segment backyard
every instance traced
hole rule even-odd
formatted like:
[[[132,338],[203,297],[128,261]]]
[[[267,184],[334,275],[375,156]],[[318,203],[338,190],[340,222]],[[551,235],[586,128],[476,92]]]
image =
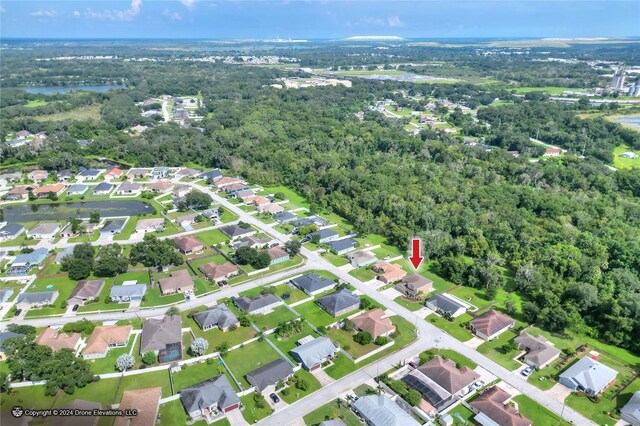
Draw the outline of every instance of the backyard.
[[[279,358],[278,354],[267,342],[261,341],[256,341],[229,352],[224,360],[235,377],[242,385],[246,390],[252,386],[246,380],[245,375],[250,372],[261,366]]]
[[[324,405],[308,414],[303,417],[304,423],[310,426],[316,426],[324,421],[339,418],[348,426],[362,426],[363,424],[353,412],[351,411],[346,402],[340,399],[336,399],[336,400]]]

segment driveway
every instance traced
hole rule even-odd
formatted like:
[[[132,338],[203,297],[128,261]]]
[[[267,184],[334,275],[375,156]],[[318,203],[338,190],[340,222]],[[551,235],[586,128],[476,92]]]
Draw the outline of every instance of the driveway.
[[[464,342],[465,345],[475,350],[479,346],[484,343],[486,341],[478,337],[474,336],[473,338],[469,340]]]
[[[321,369],[317,369],[311,372],[313,375],[320,383],[323,387],[332,383],[336,380],[332,378],[323,370]]]
[[[248,422],[243,417],[240,409],[236,409],[226,413],[226,417],[229,422],[231,426],[244,426],[248,425]]]
[[[401,293],[394,288],[392,287],[379,292],[383,295],[386,296],[391,299],[394,299],[402,295],[401,294]]]
[[[552,398],[559,401],[564,401],[572,392],[570,389],[559,383],[558,383],[550,389],[546,391],[546,394]]]

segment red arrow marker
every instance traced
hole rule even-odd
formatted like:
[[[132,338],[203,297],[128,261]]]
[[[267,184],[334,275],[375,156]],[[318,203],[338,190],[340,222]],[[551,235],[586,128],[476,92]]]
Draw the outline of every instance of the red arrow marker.
[[[420,249],[421,241],[418,239],[412,239],[412,253],[410,258],[409,259],[416,270],[418,269],[422,262],[424,258],[420,255],[421,247]]]

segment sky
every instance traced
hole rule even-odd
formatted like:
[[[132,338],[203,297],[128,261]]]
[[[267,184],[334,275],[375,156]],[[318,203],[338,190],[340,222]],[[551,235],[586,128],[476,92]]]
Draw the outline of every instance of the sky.
[[[470,1],[392,0],[387,1],[309,0],[266,1],[258,0],[102,0],[88,1],[72,0],[62,1],[0,0],[0,38],[173,38],[256,39],[273,38],[332,39],[365,35],[390,35],[408,38],[535,37],[619,37],[640,35],[640,0],[625,0],[549,1],[527,0]]]

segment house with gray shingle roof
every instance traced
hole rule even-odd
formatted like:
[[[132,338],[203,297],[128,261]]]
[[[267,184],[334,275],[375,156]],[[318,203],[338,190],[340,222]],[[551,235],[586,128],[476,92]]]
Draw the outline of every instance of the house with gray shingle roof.
[[[225,375],[222,374],[213,378],[185,388],[180,391],[180,399],[184,408],[191,418],[195,419],[203,416],[207,416],[210,412],[216,412],[220,411],[225,413],[234,409],[240,408],[240,401],[236,393]]]
[[[110,220],[106,221],[103,227],[101,228],[100,233],[102,235],[110,235],[119,234],[123,229],[127,221],[123,219],[119,219],[117,220]]]
[[[0,303],[2,303],[6,302],[10,299],[14,292],[15,291],[11,288],[7,288],[5,289],[1,289],[0,292]]]
[[[523,349],[527,351],[524,357],[525,363],[536,368],[542,368],[548,365],[560,356],[561,351],[541,335],[533,336],[527,333],[523,333],[513,340]]]
[[[352,404],[352,408],[369,426],[419,426],[420,424],[415,420],[396,403],[385,395],[368,395],[359,398]]]
[[[332,279],[324,278],[319,275],[315,273],[308,273],[291,279],[291,283],[302,290],[307,294],[312,296],[317,294],[328,290],[334,287],[336,283]]]
[[[204,331],[214,328],[218,328],[222,331],[227,331],[235,328],[239,325],[239,321],[235,314],[224,304],[219,304],[197,313],[193,315],[193,319],[201,328]]]
[[[337,348],[330,339],[325,336],[320,336],[291,350],[291,355],[294,359],[302,364],[302,367],[309,371],[316,369],[321,367],[323,362],[334,358],[337,352]]]
[[[317,299],[316,303],[324,310],[335,318],[359,308],[360,304],[360,299],[349,291],[345,289],[340,290]]]
[[[249,383],[254,386],[257,392],[264,393],[271,393],[275,388],[276,382],[288,380],[293,374],[292,366],[286,361],[281,358],[264,365],[246,374],[246,378]]]
[[[241,310],[250,314],[263,314],[270,311],[283,303],[282,300],[273,294],[265,294],[251,298],[244,296],[235,298],[234,301],[235,305]]]
[[[0,229],[0,240],[8,240],[13,239],[17,237],[25,231],[24,226],[16,223],[8,223]]]
[[[345,238],[340,240],[330,241],[326,243],[330,248],[330,250],[336,254],[341,255],[346,253],[356,248],[356,241],[351,238]]]
[[[73,305],[77,304],[82,305],[87,301],[93,300],[99,297],[101,291],[105,284],[105,280],[83,280],[79,281],[67,300],[68,304]]]
[[[69,186],[67,190],[67,194],[70,195],[79,195],[83,194],[87,191],[88,187],[88,185],[80,184],[74,184],[70,186]]]
[[[626,422],[627,422],[633,426],[640,426],[640,391],[636,391],[632,397],[626,405],[620,409],[621,419]]]
[[[615,370],[595,360],[588,356],[585,356],[579,360],[559,375],[559,382],[570,389],[583,392],[589,395],[597,395],[603,391],[616,379],[618,372]]]
[[[115,286],[111,287],[110,292],[110,297],[113,302],[120,303],[128,303],[132,301],[141,301],[146,292],[147,285],[143,284],[135,284],[131,285],[125,285]]]
[[[466,312],[467,308],[462,304],[442,294],[435,295],[426,302],[426,306],[430,309],[439,314],[447,314],[454,318],[459,316]]]
[[[47,305],[52,304],[57,298],[59,294],[58,289],[53,291],[25,292],[20,294],[16,302],[17,309],[25,309],[41,307]]]
[[[249,226],[250,227],[242,227],[238,225],[228,225],[220,228],[220,230],[226,235],[232,239],[234,239],[255,234],[255,230]]]
[[[166,316],[160,319],[152,318],[147,319],[143,322],[141,335],[140,354],[150,351],[157,354],[163,350],[167,351],[174,347],[181,346],[182,341],[181,320],[180,314],[172,316]]]
[[[109,193],[113,189],[114,185],[104,182],[100,183],[94,187],[93,192],[96,195],[105,195]]]

